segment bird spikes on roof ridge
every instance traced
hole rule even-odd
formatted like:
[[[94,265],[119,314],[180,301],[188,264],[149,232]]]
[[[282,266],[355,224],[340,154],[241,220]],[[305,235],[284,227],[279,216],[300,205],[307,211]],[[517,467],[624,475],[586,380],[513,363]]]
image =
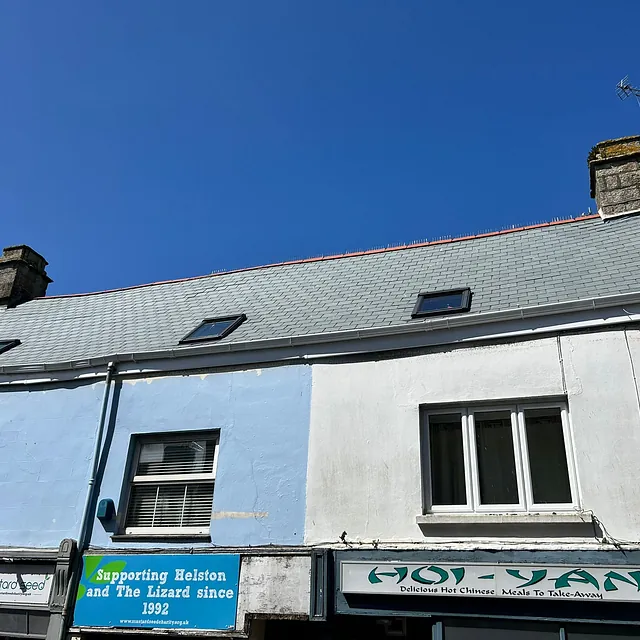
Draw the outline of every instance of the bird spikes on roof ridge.
[[[465,236],[444,236],[435,240],[426,240],[412,244],[392,244],[387,246],[364,250],[354,251],[345,254],[323,255],[298,259],[292,259],[277,263],[249,266],[229,270],[225,269],[218,269],[208,274],[157,282],[138,284],[115,289],[73,294],[63,294],[43,297],[37,299],[50,300],[71,297],[81,297],[160,285],[171,284],[221,275],[227,275],[276,267],[280,267],[345,258],[358,257],[390,251],[424,247],[424,246],[465,241],[476,239],[482,239],[492,235],[496,236],[500,234],[528,230],[533,228],[573,222],[583,219],[599,218],[599,214],[583,213],[577,216],[562,218],[556,217],[549,221],[543,221],[521,226],[508,226],[498,230],[484,231]]]

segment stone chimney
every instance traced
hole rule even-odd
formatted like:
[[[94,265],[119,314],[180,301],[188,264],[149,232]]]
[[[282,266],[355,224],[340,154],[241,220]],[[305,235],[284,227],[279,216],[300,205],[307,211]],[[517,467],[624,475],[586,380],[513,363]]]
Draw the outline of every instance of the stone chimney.
[[[48,263],[42,256],[26,245],[19,245],[4,248],[0,261],[0,306],[12,307],[41,296],[45,295],[48,284],[53,281],[46,274],[45,268]]]
[[[625,215],[640,213],[640,136],[631,136],[622,138],[604,141],[594,146],[588,157],[588,162],[590,170],[590,179],[591,197],[595,198],[599,215],[604,219]]]

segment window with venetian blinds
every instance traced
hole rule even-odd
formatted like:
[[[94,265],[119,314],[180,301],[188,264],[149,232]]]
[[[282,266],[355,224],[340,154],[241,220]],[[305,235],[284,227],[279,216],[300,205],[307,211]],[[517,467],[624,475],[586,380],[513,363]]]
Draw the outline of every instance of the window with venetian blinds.
[[[194,434],[158,438],[142,438],[138,441],[134,461],[134,468],[124,530],[128,534],[205,534],[209,532],[212,509],[218,439],[213,435],[194,437]]]

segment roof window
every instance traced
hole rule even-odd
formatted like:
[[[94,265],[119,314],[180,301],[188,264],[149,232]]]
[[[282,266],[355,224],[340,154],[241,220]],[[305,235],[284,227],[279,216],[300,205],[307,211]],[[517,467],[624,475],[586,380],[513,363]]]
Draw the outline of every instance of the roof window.
[[[415,306],[412,313],[412,318],[449,314],[468,311],[470,307],[471,297],[471,290],[468,288],[463,288],[443,291],[427,292],[420,292]]]
[[[9,350],[12,348],[21,344],[20,340],[0,340],[0,354],[4,353],[4,352]]]
[[[180,340],[180,344],[212,340],[218,340],[227,336],[246,320],[246,314],[206,319],[186,336]]]

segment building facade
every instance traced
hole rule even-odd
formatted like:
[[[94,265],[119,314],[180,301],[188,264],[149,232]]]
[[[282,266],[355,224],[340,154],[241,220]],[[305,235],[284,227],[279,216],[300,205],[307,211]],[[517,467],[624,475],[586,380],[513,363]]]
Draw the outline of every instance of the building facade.
[[[478,236],[270,266],[93,294],[43,297],[49,280],[44,259],[26,246],[7,248],[0,266],[0,635],[17,638],[100,640],[118,635],[333,639],[398,637],[467,640],[494,638],[604,640],[640,635],[640,499],[636,488],[640,453],[640,215],[640,141],[634,137],[598,144],[588,158],[598,214]]]

